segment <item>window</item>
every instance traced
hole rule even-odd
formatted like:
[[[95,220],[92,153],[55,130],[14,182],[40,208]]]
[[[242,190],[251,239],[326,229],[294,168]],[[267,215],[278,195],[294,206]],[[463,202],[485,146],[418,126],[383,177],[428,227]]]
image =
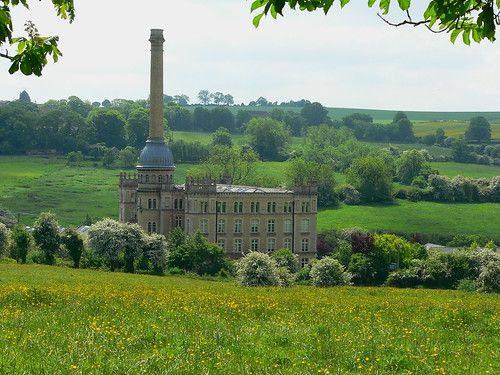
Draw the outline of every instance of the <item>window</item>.
[[[225,220],[223,219],[219,219],[217,223],[217,233],[225,233]]]
[[[162,177],[160,174],[158,177],[158,182],[161,183],[162,183]]]
[[[276,239],[272,238],[269,238],[267,242],[267,250],[268,252],[272,252],[276,250]]]
[[[153,199],[153,209],[156,209],[157,207],[157,200],[155,199]]]
[[[243,211],[243,202],[234,202],[234,213],[242,213]]]
[[[293,203],[291,202],[285,202],[284,205],[284,213],[292,213],[292,211]]]
[[[259,210],[260,206],[259,202],[251,202],[251,213],[259,213]]]
[[[276,211],[276,202],[268,202],[267,207],[267,212],[270,213],[275,213]]]
[[[206,234],[208,233],[208,219],[201,219],[200,222],[200,228],[199,228],[201,233]]]
[[[292,233],[292,220],[290,219],[285,219],[284,222],[284,232],[287,233]]]
[[[179,199],[179,209],[182,210],[183,208],[183,199]]]
[[[292,239],[290,238],[285,238],[284,241],[284,248],[291,250],[292,250]]]
[[[152,199],[148,199],[148,209],[151,209],[152,207]]]
[[[155,233],[157,232],[157,227],[156,222],[152,222],[152,232]]]
[[[237,253],[241,253],[242,251],[242,239],[235,239],[233,245],[233,252]]]
[[[275,233],[275,219],[270,219],[269,221],[268,219],[267,229],[268,233]]]
[[[226,202],[217,202],[217,212],[220,213],[226,213]]]
[[[308,258],[301,258],[301,267],[304,267],[309,264],[309,262]]]
[[[257,219],[252,219],[251,222],[251,233],[258,233],[259,231],[259,220]]]
[[[200,212],[203,213],[207,213],[208,211],[208,203],[207,201],[204,201],[200,202]]]
[[[151,222],[148,222],[148,233],[151,233],[152,229],[152,225]]]
[[[178,228],[182,228],[183,224],[183,221],[182,216],[176,216],[175,221],[175,227]]]
[[[305,239],[302,239],[301,244],[301,250],[304,252],[308,252],[309,250],[309,240],[307,238],[303,238]]]
[[[306,212],[304,213],[310,212],[310,206],[309,202],[307,202],[303,201],[302,204],[302,212]]]
[[[241,233],[242,231],[242,219],[236,219],[234,222],[234,233]]]
[[[259,240],[257,239],[252,239],[251,242],[251,250],[254,251],[258,251],[259,249]]]
[[[223,249],[225,252],[225,239],[221,239],[223,238],[219,239],[218,239],[217,243],[219,247]]]
[[[149,175],[146,175],[146,183],[150,182],[149,181]]]
[[[178,210],[177,209],[179,208],[178,199],[174,199],[174,209]]]
[[[302,219],[301,227],[301,231],[304,233],[305,233],[309,232],[310,228],[309,230],[310,224],[310,220],[306,218],[304,219]]]
[[[152,177],[152,182],[156,182],[156,175],[153,174]]]

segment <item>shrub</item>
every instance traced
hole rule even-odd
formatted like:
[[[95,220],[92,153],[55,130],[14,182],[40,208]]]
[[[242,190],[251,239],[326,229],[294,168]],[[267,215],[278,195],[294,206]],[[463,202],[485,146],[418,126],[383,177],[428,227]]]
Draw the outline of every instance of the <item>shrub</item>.
[[[11,257],[26,264],[28,252],[31,244],[31,236],[29,232],[21,225],[16,225],[13,230],[12,234]]]
[[[468,258],[464,253],[457,252],[453,253],[434,253],[425,261],[423,279],[425,285],[430,287],[443,288],[452,288],[457,285],[458,281],[471,276],[472,274]]]
[[[163,274],[166,268],[167,262],[167,243],[165,237],[161,235],[154,233],[146,237],[146,242],[144,248],[144,254],[151,264],[153,269],[153,272],[157,274]]]
[[[498,262],[490,262],[483,268],[477,280],[478,291],[500,293],[500,268]]]
[[[277,269],[278,285],[281,287],[288,287],[293,286],[293,285],[295,281],[295,276],[290,271],[287,267],[278,267]]]
[[[346,268],[348,267],[352,253],[353,255],[351,244],[347,241],[343,240],[339,240],[336,245],[336,246],[332,252],[331,256],[336,259]]]
[[[428,183],[427,182],[423,176],[417,176],[412,180],[411,184],[412,186],[417,187],[423,189],[427,187],[428,185]]]
[[[297,282],[308,283],[311,277],[310,278],[311,265],[309,264],[307,264],[299,270],[295,276],[295,279]]]
[[[456,288],[457,290],[469,292],[473,292],[477,290],[477,283],[474,279],[470,278],[464,278],[457,283]]]
[[[283,267],[287,268],[291,272],[296,272],[299,268],[298,258],[296,254],[294,254],[291,250],[283,248],[276,251],[270,256],[276,263],[277,267]]]
[[[246,286],[271,286],[279,284],[279,278],[276,266],[275,261],[266,254],[258,252],[250,252],[238,261],[237,266],[237,274],[240,284]]]
[[[355,285],[368,285],[372,284],[375,272],[372,266],[370,259],[366,254],[357,253],[352,255],[349,263],[348,270],[352,276],[352,280]]]
[[[82,254],[84,246],[83,241],[76,230],[72,228],[66,228],[61,237],[62,242],[68,251],[73,261],[73,265],[75,268],[79,268]]]
[[[11,234],[9,229],[8,229],[6,225],[1,222],[0,223],[0,258],[8,255],[7,252],[9,246]]]
[[[353,253],[362,253],[367,254],[373,250],[373,236],[368,232],[362,229],[358,228],[350,228],[343,231],[343,236],[346,240],[350,242]]]
[[[346,185],[341,189],[341,193],[340,193],[343,198],[343,202],[348,205],[357,205],[361,203],[361,196],[360,192],[351,185]]]
[[[54,264],[55,255],[59,248],[60,244],[59,225],[55,216],[51,213],[44,212],[40,214],[34,223],[33,230],[33,237],[36,243],[43,252],[45,257],[44,264]]]
[[[320,260],[319,260],[312,265],[310,273],[313,286],[324,287],[328,287],[340,285],[346,285],[350,284],[351,276],[337,260],[331,257],[326,257]]]
[[[390,273],[384,285],[395,287],[408,288],[415,287],[422,284],[422,281],[417,273],[417,268],[410,268],[408,269],[403,269]]]

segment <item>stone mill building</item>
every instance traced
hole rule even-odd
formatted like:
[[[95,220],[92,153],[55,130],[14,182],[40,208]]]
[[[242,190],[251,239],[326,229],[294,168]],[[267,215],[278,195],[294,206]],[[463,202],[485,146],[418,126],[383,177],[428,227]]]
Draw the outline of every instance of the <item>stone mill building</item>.
[[[172,153],[164,140],[163,109],[163,30],[153,29],[151,33],[150,122],[149,137],[140,155],[137,167],[137,173],[133,176],[124,173],[120,174],[120,221],[138,223],[146,232],[155,232],[166,235],[175,228],[180,228],[189,234],[199,231],[207,236],[208,241],[217,243],[230,256],[235,258],[251,250],[269,252],[282,248],[288,248],[298,255],[303,266],[316,256],[316,229],[317,195],[316,188],[312,186],[298,187],[292,190],[273,188],[242,186],[222,184],[209,180],[197,180],[188,178],[182,186],[174,182],[175,165]]]

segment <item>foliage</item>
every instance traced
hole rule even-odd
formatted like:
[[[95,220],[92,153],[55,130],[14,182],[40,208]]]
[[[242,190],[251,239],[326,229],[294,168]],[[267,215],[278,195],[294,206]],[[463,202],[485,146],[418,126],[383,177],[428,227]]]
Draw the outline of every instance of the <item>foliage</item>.
[[[11,235],[11,231],[8,229],[6,225],[1,222],[0,223],[0,258],[7,256],[8,256],[8,250],[10,242]]]
[[[126,272],[134,273],[135,271],[134,261],[143,253],[143,249],[146,243],[146,239],[145,234],[141,227],[137,224],[127,223],[123,225],[121,233],[123,237],[123,244],[125,267]]]
[[[283,248],[275,251],[271,254],[271,258],[276,262],[276,266],[280,268],[283,267],[287,269],[293,273],[298,271],[299,267],[298,256],[288,249]]]
[[[66,228],[61,236],[61,241],[68,251],[73,261],[73,265],[76,269],[80,267],[80,262],[82,254],[84,249],[84,245],[83,240],[76,230],[73,228]]]
[[[277,267],[276,271],[278,280],[278,286],[283,287],[290,287],[294,285],[295,281],[295,275],[286,267]]]
[[[315,126],[323,124],[327,121],[327,116],[328,112],[318,101],[313,103],[306,103],[301,110],[300,114],[304,119],[307,126]]]
[[[91,111],[88,117],[88,123],[89,127],[88,134],[88,141],[91,143],[102,143],[109,147],[114,147],[121,149],[126,145],[125,136],[125,125],[126,121],[123,115],[115,109],[109,108],[101,108],[99,109],[95,109]]]
[[[132,110],[129,115],[125,127],[125,131],[126,137],[128,144],[134,147],[139,148],[143,147],[148,136],[149,130],[149,115],[148,111],[144,108],[139,107]]]
[[[237,273],[240,284],[244,286],[273,286],[279,284],[279,277],[275,261],[268,255],[258,252],[250,252],[237,262]]]
[[[390,273],[385,283],[385,285],[393,287],[408,288],[415,287],[422,284],[422,280],[417,273],[417,269],[413,267],[410,268],[397,270],[397,271]]]
[[[419,176],[426,162],[426,161],[420,152],[416,150],[410,150],[402,153],[400,157],[397,161],[397,175],[400,181],[405,184],[410,184],[415,177]]]
[[[119,151],[119,155],[118,157],[123,168],[131,168],[135,167],[138,158],[138,154],[137,150],[133,147],[132,146],[128,146],[121,150]]]
[[[154,273],[160,275],[164,273],[166,269],[167,265],[168,253],[168,246],[165,237],[159,234],[153,233],[146,237],[146,241],[144,247],[144,255],[151,263]]]
[[[445,2],[441,0],[428,0],[428,4],[420,19],[415,21],[411,14],[411,0],[399,0],[398,4],[400,9],[407,14],[407,19],[397,23],[387,22],[395,26],[410,25],[424,25],[432,31],[449,33],[452,44],[461,33],[464,44],[469,45],[471,39],[478,43],[484,39],[495,41],[497,18],[499,3],[492,0],[470,0],[465,3],[461,1]],[[292,10],[297,8],[303,11],[321,10],[327,15],[335,0],[253,0],[251,10],[260,12],[253,19],[254,26],[258,26],[262,17],[270,13],[273,18],[277,18],[278,14],[283,16],[283,10],[287,4]],[[390,12],[391,0],[369,0],[367,4],[371,7],[377,3],[385,16]],[[345,6],[351,0],[340,0],[341,7]]]
[[[349,285],[351,280],[351,274],[345,271],[344,267],[340,263],[339,261],[331,257],[324,257],[316,262],[312,265],[310,273],[312,284],[319,287],[327,287],[343,285]]]
[[[453,140],[451,144],[452,152],[452,157],[454,161],[465,163],[469,162],[472,160],[472,156],[470,148],[467,144],[465,140],[461,138],[455,140]]]
[[[374,240],[374,248],[375,252],[381,255],[388,266],[390,263],[396,264],[396,268],[405,268],[409,267],[413,259],[425,259],[427,255],[426,249],[421,245],[417,243],[411,243],[400,237],[392,234],[376,234],[373,236]]]
[[[93,224],[88,231],[89,244],[97,256],[101,256],[106,259],[110,267],[111,271],[115,270],[119,264],[120,253],[123,249],[125,245],[124,226],[117,221],[106,218]]]
[[[366,157],[365,158],[355,159],[348,171],[348,181],[360,192],[362,200],[365,202],[382,202],[392,200],[392,194],[391,190],[392,182],[392,178],[391,173],[387,165],[381,157]]]
[[[488,292],[500,293],[500,262],[490,262],[482,269],[480,274],[477,280],[478,289],[481,291]]]
[[[471,119],[467,130],[464,135],[466,140],[487,141],[491,141],[491,126],[487,119],[481,116],[478,116]]]
[[[247,125],[245,133],[249,138],[250,144],[263,160],[282,160],[287,149],[290,136],[283,123],[277,121],[270,118],[253,118]]]
[[[347,270],[352,276],[352,280],[355,285],[370,285],[374,283],[374,279],[376,272],[375,268],[373,267],[371,259],[366,254],[360,253],[355,253],[351,256]]]
[[[351,185],[344,185],[341,190],[340,194],[342,199],[345,204],[350,205],[357,205],[361,203],[361,195],[358,190],[357,190]]]
[[[26,262],[28,251],[30,247],[31,241],[31,236],[29,232],[21,225],[16,225],[12,231],[12,242],[11,257],[23,263],[27,263]]]
[[[461,280],[468,277],[471,271],[469,261],[467,255],[463,253],[458,252],[454,253],[438,253],[430,254],[429,258],[424,263],[422,272],[424,285],[429,287],[444,288],[453,288]]]
[[[59,225],[54,214],[46,212],[43,212],[38,216],[33,225],[33,237],[37,245],[42,251],[44,254],[44,262],[47,264],[54,264],[55,255],[59,248],[61,240],[59,232]]]
[[[218,146],[223,146],[232,147],[233,143],[232,141],[232,137],[230,133],[227,129],[223,127],[219,127],[212,135],[212,141],[213,145]]]
[[[0,222],[9,228],[11,228],[15,225],[16,221],[15,216],[8,210],[0,206]]]
[[[82,163],[84,159],[83,154],[79,151],[73,151],[68,153],[66,158],[67,164],[68,165],[76,166],[80,166]]]

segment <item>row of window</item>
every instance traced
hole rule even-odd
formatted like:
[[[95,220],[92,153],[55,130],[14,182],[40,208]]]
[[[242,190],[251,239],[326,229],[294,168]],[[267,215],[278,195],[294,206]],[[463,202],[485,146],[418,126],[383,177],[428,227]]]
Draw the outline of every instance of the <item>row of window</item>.
[[[233,202],[233,213],[243,213],[244,207],[244,203],[240,201],[241,202]],[[217,206],[216,209],[218,213],[227,213],[227,202],[217,202]],[[260,213],[260,202],[250,202],[250,213]],[[277,202],[267,202],[267,213],[277,213]],[[283,213],[292,213],[293,209],[293,202],[285,202],[283,206]],[[304,201],[300,203],[301,205],[302,212],[309,213],[311,209],[310,202]],[[208,201],[200,201],[200,213],[208,213]]]
[[[178,228],[183,228],[184,225],[183,218],[182,216],[176,216],[175,219],[175,227]],[[148,222],[148,233],[156,233],[157,231],[157,223],[155,222]]]
[[[153,183],[160,182],[158,183],[167,182],[172,182],[173,180],[173,176],[168,175],[168,174],[164,176],[160,175],[156,176],[155,174],[149,175],[147,175],[139,174],[139,182],[141,183],[145,182],[146,183],[152,182]]]
[[[250,219],[250,233],[260,233],[260,219]],[[235,219],[233,223],[233,233],[243,233],[243,219]],[[293,224],[291,219],[285,219],[283,222],[283,233],[292,233],[293,229]],[[199,228],[200,232],[206,234],[208,233],[209,223],[208,219],[200,219],[199,224]],[[276,233],[276,219],[268,219],[267,222],[267,233]],[[217,222],[217,233],[226,233],[226,219],[219,219]],[[305,218],[301,220],[301,232],[306,233],[310,231],[310,219]]]
[[[239,253],[243,252],[243,240],[238,238],[233,240],[232,249],[234,253]],[[268,253],[277,250],[277,243],[275,238],[268,238],[265,249]],[[260,243],[259,239],[252,239],[250,242],[250,251],[260,251]],[[301,241],[301,252],[309,252],[309,239],[303,238]],[[292,238],[285,238],[283,244],[283,248],[292,249]],[[217,241],[218,246],[222,248],[226,252],[226,239],[220,237]]]
[[[184,205],[183,204],[183,199],[174,199],[174,209],[179,210],[183,210]],[[152,199],[148,199],[148,209],[155,209],[158,207],[159,209],[159,205],[157,205],[157,199],[153,198]]]

